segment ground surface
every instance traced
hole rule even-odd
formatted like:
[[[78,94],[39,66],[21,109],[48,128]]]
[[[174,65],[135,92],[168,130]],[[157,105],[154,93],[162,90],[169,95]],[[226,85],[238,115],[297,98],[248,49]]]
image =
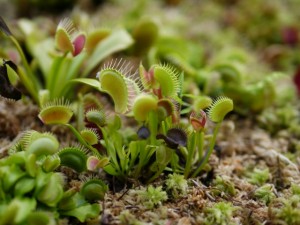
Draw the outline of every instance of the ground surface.
[[[298,169],[299,157],[296,164],[288,160],[284,155],[289,149],[290,138],[285,136],[284,132],[279,136],[273,138],[265,131],[257,126],[251,121],[232,116],[229,120],[225,121],[219,134],[217,143],[219,151],[218,158],[216,153],[209,160],[214,172],[208,175],[204,173],[200,177],[188,180],[189,186],[187,194],[175,199],[170,196],[168,200],[161,205],[151,210],[146,209],[139,200],[136,191],[145,188],[144,184],[135,184],[133,188],[124,188],[117,192],[109,191],[103,203],[102,224],[130,224],[135,220],[156,224],[202,224],[204,216],[204,209],[220,201],[232,202],[233,205],[238,207],[234,214],[232,224],[268,224],[271,218],[266,204],[255,198],[254,193],[258,186],[249,183],[246,171],[252,168],[269,168],[271,176],[267,182],[274,186],[274,192],[277,198],[289,196],[291,183],[300,184],[300,178]],[[1,115],[0,120],[1,133],[0,146],[1,154],[5,155],[8,148],[19,138],[22,131],[33,129],[38,130],[44,130],[49,128],[43,127],[37,117],[38,109],[29,103],[20,102],[8,102],[0,100]],[[230,196],[214,187],[213,180],[218,176],[232,182],[236,190],[235,196]],[[69,177],[68,181],[70,186],[76,186],[81,185],[77,175],[66,169],[61,170]],[[70,137],[68,131],[55,127],[51,129],[63,142],[68,142]],[[161,177],[154,185],[164,185],[165,178]]]

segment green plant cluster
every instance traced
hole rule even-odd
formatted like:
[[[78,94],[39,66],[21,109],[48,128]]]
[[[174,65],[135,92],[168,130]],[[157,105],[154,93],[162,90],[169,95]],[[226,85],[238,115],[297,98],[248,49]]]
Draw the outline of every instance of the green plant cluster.
[[[232,219],[234,212],[238,209],[230,203],[226,202],[217,202],[219,203],[215,203],[213,206],[205,208],[205,217],[204,224],[209,225],[215,224],[220,225],[231,224],[235,224]]]
[[[138,72],[133,72],[130,63],[124,60],[113,60],[102,67],[95,78],[85,77],[100,61],[109,55],[126,47],[131,44],[130,37],[124,39],[124,30],[114,34],[104,30],[98,30],[90,36],[80,32],[75,32],[72,22],[66,18],[59,23],[54,38],[36,40],[35,34],[26,29],[36,26],[29,21],[20,21],[20,27],[27,32],[26,42],[38,66],[39,70],[29,64],[18,41],[1,18],[1,31],[15,44],[25,69],[12,63],[4,63],[2,67],[7,85],[15,86],[12,77],[19,80],[40,107],[39,119],[46,125],[56,124],[68,127],[77,139],[81,146],[70,146],[59,150],[59,143],[52,134],[41,134],[35,131],[27,132],[11,152],[11,156],[1,159],[3,163],[7,160],[14,162],[19,155],[32,154],[35,160],[30,163],[42,174],[53,179],[53,184],[49,180],[32,175],[32,183],[39,183],[41,178],[46,183],[40,186],[54,185],[48,189],[58,188],[61,193],[49,206],[57,213],[53,218],[57,219],[61,216],[75,216],[82,222],[99,213],[99,206],[88,202],[103,200],[107,187],[101,180],[92,178],[84,181],[79,190],[64,190],[64,181],[58,182],[59,173],[52,172],[62,166],[69,167],[77,173],[87,172],[96,174],[102,171],[118,179],[125,184],[133,180],[150,183],[167,171],[180,174],[181,178],[171,177],[167,184],[174,196],[184,193],[187,186],[183,178],[195,177],[207,167],[208,161],[214,149],[218,132],[226,115],[233,110],[233,102],[230,98],[222,96],[213,100],[207,96],[199,96],[188,94],[188,98],[195,99],[196,104],[183,101],[183,92],[184,74],[169,64],[153,64],[147,70],[141,63]],[[75,83],[92,87],[100,94],[105,94],[109,96],[114,106],[114,113],[108,114],[99,99],[91,93],[79,92],[77,100],[73,100],[71,104],[61,96],[68,98],[68,93],[74,93],[69,86]],[[39,208],[39,189],[34,186],[27,192],[33,193],[36,202],[34,209]],[[122,127],[124,116],[135,121],[135,126],[131,128]],[[157,195],[157,201],[152,202],[146,207],[154,207],[164,197]],[[43,84],[35,77],[38,72],[43,73]],[[148,187],[149,196],[161,191]],[[30,212],[23,216],[19,223],[28,220]],[[142,52],[136,39],[135,51]],[[74,127],[72,119],[75,114],[77,123]],[[133,36],[139,38],[138,27]],[[211,121],[212,133],[206,124]],[[147,25],[155,27],[150,21]],[[11,200],[16,199],[12,193]],[[183,122],[186,117],[189,123]],[[65,204],[70,208],[64,209]],[[85,60],[85,67],[81,66]],[[87,214],[89,210],[93,215]]]
[[[0,215],[1,217],[0,224],[56,224],[61,219],[65,217],[75,217],[81,222],[97,217],[101,210],[100,205],[95,201],[103,199],[107,188],[105,184],[101,180],[93,179],[88,179],[81,185],[79,189],[75,187],[68,187],[64,175],[55,170],[62,165],[69,165],[72,160],[73,155],[66,156],[66,150],[59,150],[59,144],[56,138],[52,135],[48,133],[40,133],[33,131],[26,133],[20,141],[14,147],[10,149],[10,155],[0,160]]]
[[[53,224],[62,217],[75,217],[81,222],[97,216],[101,209],[96,201],[103,200],[108,187],[97,176],[103,173],[108,177],[116,178],[125,185],[139,181],[149,184],[163,175],[169,174],[166,183],[167,191],[175,198],[186,194],[187,178],[196,177],[209,170],[209,160],[214,150],[218,133],[225,116],[231,112],[250,117],[258,115],[259,124],[273,133],[280,129],[286,129],[297,136],[299,120],[296,91],[289,73],[294,70],[299,58],[290,47],[299,46],[295,25],[291,16],[278,14],[281,2],[248,5],[245,1],[233,1],[234,6],[222,10],[227,1],[211,1],[202,7],[212,15],[222,14],[222,28],[234,27],[238,32],[247,34],[246,43],[262,51],[264,60],[271,62],[266,67],[255,57],[254,52],[237,38],[237,33],[228,28],[223,34],[209,32],[200,35],[195,27],[192,31],[182,27],[181,18],[172,20],[164,18],[165,14],[147,17],[147,1],[137,1],[122,19],[124,27],[116,29],[93,27],[84,13],[74,14],[72,19],[62,19],[56,27],[49,19],[38,20],[18,19],[16,28],[11,30],[0,16],[0,30],[8,47],[0,50],[0,57],[4,59],[0,66],[0,95],[6,99],[17,100],[29,96],[40,108],[39,119],[46,125],[59,125],[68,127],[80,144],[60,149],[57,139],[51,134],[32,131],[26,133],[19,143],[10,150],[10,155],[0,159],[0,208],[1,224],[7,224],[12,221],[16,224]],[[259,186],[253,196],[269,206],[276,199],[273,185],[264,183],[270,179],[270,171],[255,169],[249,176],[249,183]],[[235,208],[228,203],[219,202],[204,210],[206,224],[231,224]],[[139,195],[146,208],[153,208],[167,199],[167,193],[160,188],[150,186]],[[77,174],[93,174],[77,189],[68,187],[62,174],[58,172],[62,166],[69,167]],[[231,197],[236,194],[234,184],[226,178],[218,176],[213,181],[212,195]],[[279,220],[291,214],[288,224],[297,224],[296,212],[292,210],[294,206],[298,207],[296,196],[292,203],[286,201],[276,216]],[[206,13],[200,18],[194,18],[193,25],[209,19]],[[288,73],[270,71],[274,68],[288,68]],[[104,98],[113,105],[113,110],[106,110]],[[275,53],[270,48],[264,49],[267,44],[276,44]],[[254,27],[248,28],[249,18],[253,19]],[[224,48],[227,43],[236,44],[234,48]],[[186,41],[186,35],[192,36],[191,41]],[[115,1],[122,6],[127,2]],[[127,127],[128,121],[132,122],[132,127]],[[55,195],[49,193],[56,189]]]
[[[300,191],[299,185],[292,183],[290,190],[291,191],[290,195],[284,198],[282,197],[275,200],[274,200],[273,204],[270,204],[269,207],[270,212],[270,216],[275,224],[288,224],[295,225],[300,223],[300,217],[299,210],[300,206],[299,189]],[[276,206],[277,204],[277,207],[273,207]]]

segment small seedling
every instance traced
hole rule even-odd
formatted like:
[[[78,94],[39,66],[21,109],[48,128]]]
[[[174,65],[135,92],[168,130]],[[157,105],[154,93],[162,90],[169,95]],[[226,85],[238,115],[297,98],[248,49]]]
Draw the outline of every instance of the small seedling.
[[[274,186],[270,184],[266,184],[262,186],[255,190],[254,195],[255,197],[263,202],[267,205],[276,197],[274,193]]]
[[[231,203],[225,202],[218,202],[217,204],[216,202],[213,206],[205,208],[205,219],[204,224],[207,225],[222,225],[233,224],[232,221],[233,214],[237,209],[237,207],[234,207]]]
[[[138,197],[140,202],[148,209],[152,209],[157,206],[162,204],[162,202],[166,201],[168,197],[166,192],[162,190],[162,186],[156,187],[156,188],[151,185],[145,190],[141,190],[137,191]]]
[[[236,193],[236,191],[233,183],[227,178],[221,177],[222,176],[217,176],[215,180],[213,182],[213,187],[212,192],[214,195],[218,195],[222,196],[224,194],[228,196],[234,196]]]
[[[253,172],[251,173],[249,173],[249,177],[248,182],[252,184],[254,184],[258,186],[261,186],[267,182],[270,178],[270,173],[268,168],[261,170],[263,169],[254,168]]]
[[[276,210],[275,216],[275,220],[274,222],[285,224],[294,225],[296,225],[300,223],[300,213],[299,209],[300,205],[300,200],[299,196],[295,195],[293,195],[288,199],[284,199],[282,200],[283,204],[283,208],[282,206],[281,208]]]
[[[175,174],[169,174],[167,179],[166,182],[167,190],[171,192],[171,195],[175,198],[177,198],[181,196],[185,196],[187,192],[188,186],[187,180],[185,179],[183,175],[178,174],[174,173]]]

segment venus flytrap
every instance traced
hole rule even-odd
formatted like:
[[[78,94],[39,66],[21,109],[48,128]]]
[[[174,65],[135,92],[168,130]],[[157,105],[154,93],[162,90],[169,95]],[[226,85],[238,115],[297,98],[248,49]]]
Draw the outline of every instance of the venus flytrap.
[[[189,140],[188,148],[189,152],[187,157],[187,161],[184,170],[184,175],[186,179],[189,175],[191,171],[192,163],[192,159],[193,161],[195,155],[195,151],[198,150],[197,154],[199,158],[202,158],[203,154],[204,144],[204,130],[206,122],[206,116],[205,112],[201,110],[202,111],[198,112],[192,111],[189,118],[191,124],[194,130],[192,134],[190,135]]]
[[[82,194],[87,201],[91,202],[95,202],[100,200],[104,200],[104,197],[108,189],[108,186],[102,181],[98,179],[94,178],[86,178],[88,179],[84,181],[81,187],[80,193]]]
[[[140,79],[136,78],[135,73],[131,73],[130,64],[120,60],[115,60],[106,65],[97,73],[97,79],[85,78],[75,79],[74,81],[86,84],[95,88],[101,92],[107,93],[112,99],[116,113],[132,117],[143,126],[138,130],[138,135],[128,142],[126,135],[122,134],[120,117],[116,114],[113,120],[108,120],[106,115],[102,108],[88,106],[85,116],[85,126],[94,129],[94,133],[88,130],[78,131],[68,123],[67,125],[83,145],[94,153],[88,157],[87,169],[94,171],[102,167],[108,173],[125,182],[127,178],[144,179],[149,183],[157,178],[166,168],[170,162],[174,171],[184,172],[185,177],[196,176],[207,162],[209,157],[212,152],[219,126],[227,113],[233,109],[233,102],[228,98],[220,98],[210,108],[214,112],[210,114],[211,120],[217,123],[208,151],[203,157],[204,141],[204,128],[206,120],[206,114],[202,111],[198,113],[192,112],[190,122],[194,129],[193,133],[186,132],[185,128],[181,129],[179,124],[180,120],[180,110],[182,86],[182,76],[168,65],[154,65],[147,72],[141,64],[139,69]],[[103,158],[96,149],[101,146],[101,153],[108,156]],[[84,107],[85,102],[83,98],[81,106]],[[144,170],[149,170],[143,175]]]
[[[76,32],[76,31],[73,24],[71,20],[70,20],[66,18],[62,20],[61,20],[58,25],[55,36],[55,45],[57,49],[65,54],[69,52],[71,52],[73,56],[75,56],[79,54],[83,49],[86,41],[86,36],[84,33],[80,33]]]
[[[65,180],[62,174],[54,171],[63,162],[69,166],[72,161],[66,154],[66,150],[62,150],[58,152],[58,143],[55,137],[48,133],[39,133],[35,131],[31,131],[26,133],[16,146],[10,151],[11,155],[5,157],[0,160],[0,206],[1,224],[7,224],[7,221],[12,221],[17,224],[40,224],[41,220],[45,224],[51,225],[59,222],[61,216],[71,216],[76,218],[81,222],[97,217],[100,211],[99,204],[95,203],[94,204],[88,203],[91,201],[90,197],[86,196],[89,192],[93,193],[94,189],[92,186],[87,189],[91,191],[85,191],[88,185],[81,187],[83,194],[75,190],[64,190]],[[102,192],[102,196],[106,193],[106,186],[99,182],[103,187]]]
[[[73,169],[77,172],[79,173],[87,170],[87,166],[86,165],[88,157],[87,154],[87,150],[82,147],[66,147],[62,149],[57,153],[60,159],[61,163],[62,164],[60,165],[67,166]]]
[[[104,66],[97,74],[98,81],[94,79],[88,78],[81,78],[75,79],[72,81],[83,83],[91,86],[102,92],[109,94],[113,101],[116,113],[125,113],[129,111],[135,98],[141,91],[140,85],[136,81],[134,73],[131,72],[131,66],[127,62],[122,60],[117,60],[113,61],[108,64],[104,65]],[[113,83],[115,85],[110,85]]]
[[[80,132],[72,125],[69,122],[73,115],[73,111],[67,103],[65,103],[62,99],[61,101],[57,100],[59,101],[54,101],[54,103],[48,103],[44,106],[42,107],[38,116],[43,123],[46,124],[58,124],[66,126],[70,129],[81,144],[92,152],[97,156],[101,157],[101,156],[97,149],[96,149],[83,137],[87,137],[86,136],[82,136]]]
[[[38,116],[41,121],[45,124],[68,124],[73,116],[73,112],[68,102],[63,99],[59,100],[55,100],[51,102],[48,102],[41,106],[40,112]]]
[[[28,62],[22,49],[17,39],[12,34],[8,27],[1,17],[1,31],[12,41],[21,57],[25,72],[20,65],[16,69],[21,82],[25,87],[31,96],[38,105],[44,105],[47,101],[61,98],[63,96],[69,99],[74,99],[74,85],[70,81],[77,77],[86,77],[94,67],[95,67],[105,58],[115,52],[123,50],[127,48],[133,43],[133,39],[126,31],[121,29],[116,31],[105,31],[99,28],[94,31],[87,34],[78,30],[70,19],[66,18],[61,20],[58,25],[54,37],[48,37],[41,29],[41,33],[35,32],[39,29],[35,23],[25,19],[20,19],[18,24],[25,37],[25,43],[30,53],[33,57],[33,62]],[[43,77],[43,81],[37,78],[38,72],[42,72]],[[36,65],[36,67],[30,66],[30,64]],[[87,67],[84,66],[84,62],[86,62]],[[87,48],[85,52],[85,44]]]
[[[100,139],[99,135],[98,135],[97,131],[91,128],[86,128],[82,130],[81,129],[80,133],[83,139],[89,144],[93,146],[94,145],[98,144],[98,143]]]
[[[203,157],[198,165],[198,167],[192,176],[196,176],[204,167],[208,161],[209,158],[213,151],[217,136],[219,130],[222,122],[224,118],[229,112],[233,110],[233,102],[230,98],[224,97],[219,97],[218,99],[214,101],[210,107],[208,112],[208,116],[211,121],[216,123],[216,125],[214,129],[212,139],[211,139],[209,144],[209,148],[205,153],[204,157]]]

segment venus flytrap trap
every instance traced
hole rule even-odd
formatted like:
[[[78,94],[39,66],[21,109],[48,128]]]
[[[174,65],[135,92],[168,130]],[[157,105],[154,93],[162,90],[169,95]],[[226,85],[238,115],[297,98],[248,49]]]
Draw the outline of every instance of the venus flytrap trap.
[[[87,170],[87,163],[88,155],[87,150],[82,147],[65,147],[58,152],[58,155],[60,159],[61,163],[61,165],[66,166],[67,166],[73,169],[77,172],[79,173]]]
[[[59,100],[55,100],[51,102],[48,102],[41,106],[41,108],[38,116],[41,121],[45,124],[68,124],[73,116],[73,112],[68,102],[63,99]]]
[[[95,202],[100,200],[104,200],[104,197],[106,193],[108,190],[108,186],[102,181],[98,179],[94,178],[89,178],[83,182],[80,192],[85,199],[90,202]]]
[[[86,37],[84,33],[80,33],[76,32],[73,24],[71,20],[70,20],[66,18],[62,20],[61,20],[58,25],[55,36],[55,45],[57,49],[65,54],[69,52],[71,52],[73,56],[75,56],[79,54],[83,49],[86,41]]]

